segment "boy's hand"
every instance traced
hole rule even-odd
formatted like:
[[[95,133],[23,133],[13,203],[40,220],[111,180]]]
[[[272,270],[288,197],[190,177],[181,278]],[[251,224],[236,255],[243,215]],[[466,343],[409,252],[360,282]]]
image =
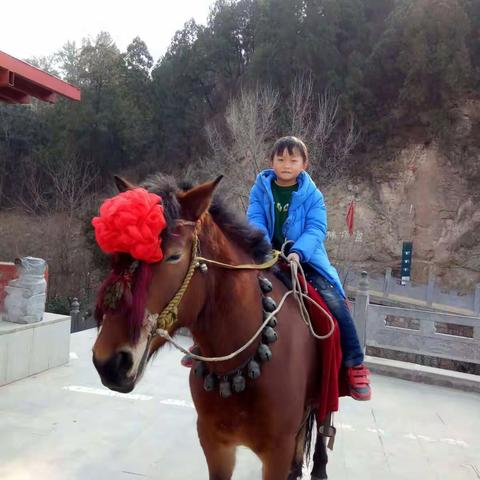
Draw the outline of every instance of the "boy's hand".
[[[300,263],[300,258],[298,254],[294,252],[292,252],[287,256],[287,260],[288,260],[290,264],[291,262]]]

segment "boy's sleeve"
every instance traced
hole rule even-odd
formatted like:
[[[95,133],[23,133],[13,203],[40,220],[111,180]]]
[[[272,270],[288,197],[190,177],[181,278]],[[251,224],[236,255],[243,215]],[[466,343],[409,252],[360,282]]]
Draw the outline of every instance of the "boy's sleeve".
[[[306,211],[305,227],[304,231],[293,245],[290,251],[295,252],[299,254],[302,262],[309,262],[313,254],[321,243],[325,241],[327,232],[327,218],[326,209],[323,196],[319,190],[317,196],[312,206]]]
[[[267,221],[263,204],[261,192],[256,183],[252,188],[250,193],[249,204],[247,211],[247,218],[249,222],[260,230],[264,233],[267,240],[270,241],[267,226]]]

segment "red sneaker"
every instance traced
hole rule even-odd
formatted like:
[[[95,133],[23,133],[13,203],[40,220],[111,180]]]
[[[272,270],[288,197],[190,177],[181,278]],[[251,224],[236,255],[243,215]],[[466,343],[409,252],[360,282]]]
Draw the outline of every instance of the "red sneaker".
[[[354,399],[360,401],[367,401],[371,399],[371,389],[369,379],[370,371],[362,364],[347,369],[350,396]]]
[[[189,354],[188,356],[187,354],[182,357],[181,361],[181,365],[185,367],[190,368],[193,366],[193,359]],[[193,344],[189,349],[190,352],[197,354],[199,354],[199,350],[197,345]]]

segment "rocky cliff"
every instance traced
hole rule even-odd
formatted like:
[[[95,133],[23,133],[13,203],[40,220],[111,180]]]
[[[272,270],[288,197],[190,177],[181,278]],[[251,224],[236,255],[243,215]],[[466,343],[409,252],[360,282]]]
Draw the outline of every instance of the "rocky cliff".
[[[379,155],[361,168],[366,172],[360,179],[338,185],[325,191],[329,220],[329,239],[327,243],[331,255],[339,261],[351,261],[354,269],[365,268],[375,271],[381,271],[388,265],[399,271],[402,241],[413,241],[412,281],[425,282],[430,270],[444,287],[470,291],[476,283],[480,282],[480,101],[471,100],[459,106],[451,106],[451,127],[444,142],[427,140],[422,142],[406,140],[401,147],[392,149],[384,156]],[[348,204],[352,197],[356,197],[355,234],[353,238],[346,236],[345,215]]]

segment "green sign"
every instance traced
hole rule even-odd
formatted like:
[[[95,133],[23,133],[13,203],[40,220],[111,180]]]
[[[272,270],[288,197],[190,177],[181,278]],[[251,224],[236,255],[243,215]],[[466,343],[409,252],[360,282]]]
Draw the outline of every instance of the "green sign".
[[[413,248],[412,242],[403,242],[402,250],[401,273],[401,280],[410,280]]]

